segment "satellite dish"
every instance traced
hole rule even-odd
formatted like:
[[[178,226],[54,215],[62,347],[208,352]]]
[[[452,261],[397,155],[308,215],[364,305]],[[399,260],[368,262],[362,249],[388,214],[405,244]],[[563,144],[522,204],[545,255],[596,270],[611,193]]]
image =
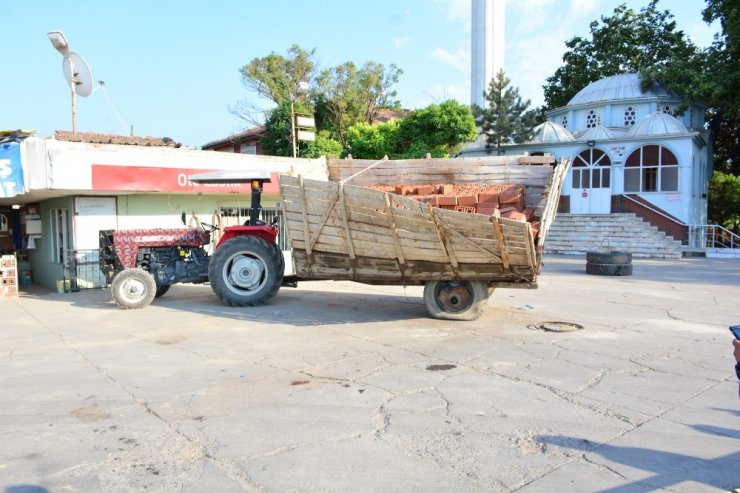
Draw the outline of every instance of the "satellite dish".
[[[64,75],[68,83],[71,83],[70,64],[71,61],[74,73],[75,92],[77,95],[85,97],[90,95],[94,88],[94,79],[90,68],[86,61],[81,56],[74,52],[70,52],[68,57],[64,57],[63,62],[63,67]]]

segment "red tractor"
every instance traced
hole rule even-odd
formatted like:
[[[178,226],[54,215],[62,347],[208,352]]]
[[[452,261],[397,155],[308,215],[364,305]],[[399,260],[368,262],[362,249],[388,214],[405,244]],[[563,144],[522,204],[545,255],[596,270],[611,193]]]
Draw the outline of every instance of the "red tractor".
[[[290,285],[295,285],[293,280],[284,279],[285,259],[276,242],[278,223],[268,224],[260,220],[262,185],[270,180],[269,173],[252,171],[247,178],[236,172],[220,172],[206,173],[190,177],[191,181],[205,183],[251,182],[251,200],[250,217],[244,225],[225,227],[212,255],[208,255],[204,249],[210,242],[210,233],[219,227],[202,222],[195,228],[100,231],[100,267],[111,286],[112,297],[121,309],[134,309],[146,307],[157,297],[164,295],[173,283],[210,283],[213,290],[225,304],[232,306],[253,306],[262,304],[275,296],[285,280]],[[185,212],[181,217],[185,225]]]

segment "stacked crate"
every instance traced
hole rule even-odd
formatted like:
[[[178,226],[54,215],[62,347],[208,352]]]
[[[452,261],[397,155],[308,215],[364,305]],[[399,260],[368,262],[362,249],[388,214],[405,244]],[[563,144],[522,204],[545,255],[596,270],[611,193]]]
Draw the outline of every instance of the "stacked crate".
[[[17,263],[16,257],[13,255],[6,255],[1,257],[0,258],[0,299],[15,298],[18,296],[18,286]]]

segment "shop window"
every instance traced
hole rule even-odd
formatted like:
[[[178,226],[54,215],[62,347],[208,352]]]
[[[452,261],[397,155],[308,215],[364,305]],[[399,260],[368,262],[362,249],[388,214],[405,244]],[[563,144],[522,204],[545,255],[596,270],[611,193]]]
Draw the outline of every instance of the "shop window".
[[[641,192],[678,192],[678,160],[672,152],[664,147],[657,145],[645,145],[632,152],[625,161],[624,180],[624,191],[630,193]]]
[[[68,227],[69,215],[68,209],[60,208],[50,210],[50,247],[51,261],[55,263],[64,264],[70,248],[69,243]]]

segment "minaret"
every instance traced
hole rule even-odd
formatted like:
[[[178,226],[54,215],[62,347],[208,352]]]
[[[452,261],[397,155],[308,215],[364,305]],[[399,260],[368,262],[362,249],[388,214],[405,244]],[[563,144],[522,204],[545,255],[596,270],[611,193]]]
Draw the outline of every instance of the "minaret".
[[[481,107],[485,107],[485,102],[483,98],[483,93],[488,87],[491,80],[500,70],[504,69],[504,38],[505,16],[505,0],[471,0],[472,4],[471,15],[472,25],[471,48],[471,105],[476,104]]]

